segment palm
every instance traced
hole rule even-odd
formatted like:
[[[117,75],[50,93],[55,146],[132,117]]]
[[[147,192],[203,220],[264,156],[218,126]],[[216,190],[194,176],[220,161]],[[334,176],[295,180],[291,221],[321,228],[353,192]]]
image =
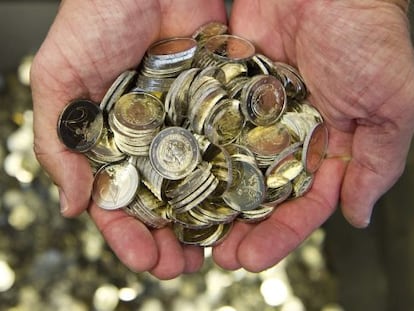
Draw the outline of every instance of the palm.
[[[296,65],[303,75],[311,94],[309,99],[323,114],[329,127],[330,137],[328,158],[317,174],[313,190],[303,198],[283,205],[276,210],[272,217],[258,226],[239,224],[226,241],[215,249],[214,255],[217,262],[228,269],[242,266],[255,271],[266,268],[282,258],[330,215],[340,199],[345,216],[356,226],[365,226],[372,205],[395,181],[402,171],[413,128],[410,122],[413,116],[413,108],[407,105],[410,99],[399,92],[412,74],[412,51],[409,43],[407,27],[402,16],[403,12],[397,7],[380,1],[366,1],[362,4],[357,1],[272,1],[253,2],[242,0],[235,2],[231,19],[232,31],[251,40],[270,57]]]
[[[189,35],[199,26],[211,20],[225,21],[225,10],[222,1],[192,1],[191,6],[184,2],[172,3],[168,1],[137,1],[133,0],[111,1],[94,1],[72,0],[63,2],[55,22],[35,59],[32,69],[32,84],[35,119],[35,151],[40,162],[61,190],[61,201],[67,208],[62,213],[67,216],[76,216],[88,207],[89,213],[118,257],[129,267],[138,271],[150,270],[153,274],[161,278],[169,278],[186,271],[194,271],[201,266],[203,255],[201,249],[193,247],[182,247],[169,229],[150,231],[142,224],[121,212],[105,212],[89,202],[92,183],[92,174],[85,158],[66,150],[59,141],[55,133],[58,116],[66,104],[71,100],[77,98],[89,98],[99,102],[106,90],[120,72],[136,66],[151,43],[161,37]]]

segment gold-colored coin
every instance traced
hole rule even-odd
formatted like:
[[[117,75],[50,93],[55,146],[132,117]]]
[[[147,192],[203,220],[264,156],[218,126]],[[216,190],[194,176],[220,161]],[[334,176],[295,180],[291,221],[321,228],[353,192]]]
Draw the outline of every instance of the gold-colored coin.
[[[134,92],[123,95],[116,103],[114,109],[114,116],[116,119],[122,126],[132,130],[145,130],[157,128],[164,122],[165,112],[163,103],[156,97],[144,92]]]
[[[268,126],[260,126],[254,127],[244,132],[241,138],[241,142],[247,146],[250,150],[257,154],[267,156],[273,156],[277,155],[287,148],[290,145],[291,141],[290,135],[287,129],[282,123],[278,123]]]

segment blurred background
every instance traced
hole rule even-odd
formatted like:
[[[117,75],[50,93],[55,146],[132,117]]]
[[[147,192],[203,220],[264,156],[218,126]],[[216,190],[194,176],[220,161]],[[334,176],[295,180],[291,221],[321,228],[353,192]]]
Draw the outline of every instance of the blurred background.
[[[175,310],[223,311],[266,310],[295,311],[383,311],[414,310],[414,211],[413,207],[414,159],[412,150],[408,159],[406,172],[393,189],[382,198],[375,210],[372,225],[366,230],[355,229],[346,223],[338,211],[299,248],[274,268],[255,274],[242,270],[228,272],[217,267],[210,258],[210,250],[206,249],[206,261],[200,273],[184,276],[168,281],[159,281],[145,273],[136,274],[123,267],[107,247],[94,225],[85,215],[71,220],[62,218],[59,213],[57,191],[35,160],[32,149],[32,106],[28,77],[32,56],[40,45],[56,13],[59,1],[0,1],[0,248],[0,310],[24,311],[29,310],[94,310],[101,311],[124,310],[154,311]]]

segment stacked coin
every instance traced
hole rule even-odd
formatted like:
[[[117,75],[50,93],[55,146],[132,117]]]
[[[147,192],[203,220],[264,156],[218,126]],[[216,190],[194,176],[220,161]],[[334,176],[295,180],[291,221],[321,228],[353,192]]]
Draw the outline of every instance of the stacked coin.
[[[247,40],[226,33],[227,26],[217,23],[210,23],[197,30],[191,38],[173,38],[154,43],[148,50],[137,71],[131,70],[122,73],[109,88],[99,108],[89,101],[82,100],[71,103],[64,111],[59,120],[58,130],[61,141],[72,150],[85,153],[96,171],[92,197],[100,207],[111,210],[121,208],[150,227],[159,228],[170,225],[180,242],[205,246],[215,245],[225,238],[235,221],[258,222],[270,216],[277,205],[287,200],[302,196],[311,189],[314,177],[325,156],[328,140],[327,129],[319,112],[306,101],[307,89],[297,69],[254,52],[254,46]]]
[[[148,155],[149,149],[153,139],[158,133],[164,122],[165,114],[164,105],[157,97],[145,92],[134,92],[123,94],[115,104],[113,109],[109,113],[108,120],[111,130],[114,134],[115,142],[120,150],[127,154],[137,156],[144,156]]]
[[[159,93],[163,94],[169,90],[174,80],[181,71],[190,68],[197,48],[197,40],[190,38],[172,38],[156,42],[149,48],[141,64],[137,81],[137,87],[145,91]]]

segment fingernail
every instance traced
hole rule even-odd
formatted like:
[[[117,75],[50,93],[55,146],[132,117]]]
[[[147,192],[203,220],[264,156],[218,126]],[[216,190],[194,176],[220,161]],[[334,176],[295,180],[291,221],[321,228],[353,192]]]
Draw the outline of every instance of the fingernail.
[[[59,188],[59,192],[60,208],[60,212],[63,214],[68,209],[67,198],[64,192],[61,188]]]

